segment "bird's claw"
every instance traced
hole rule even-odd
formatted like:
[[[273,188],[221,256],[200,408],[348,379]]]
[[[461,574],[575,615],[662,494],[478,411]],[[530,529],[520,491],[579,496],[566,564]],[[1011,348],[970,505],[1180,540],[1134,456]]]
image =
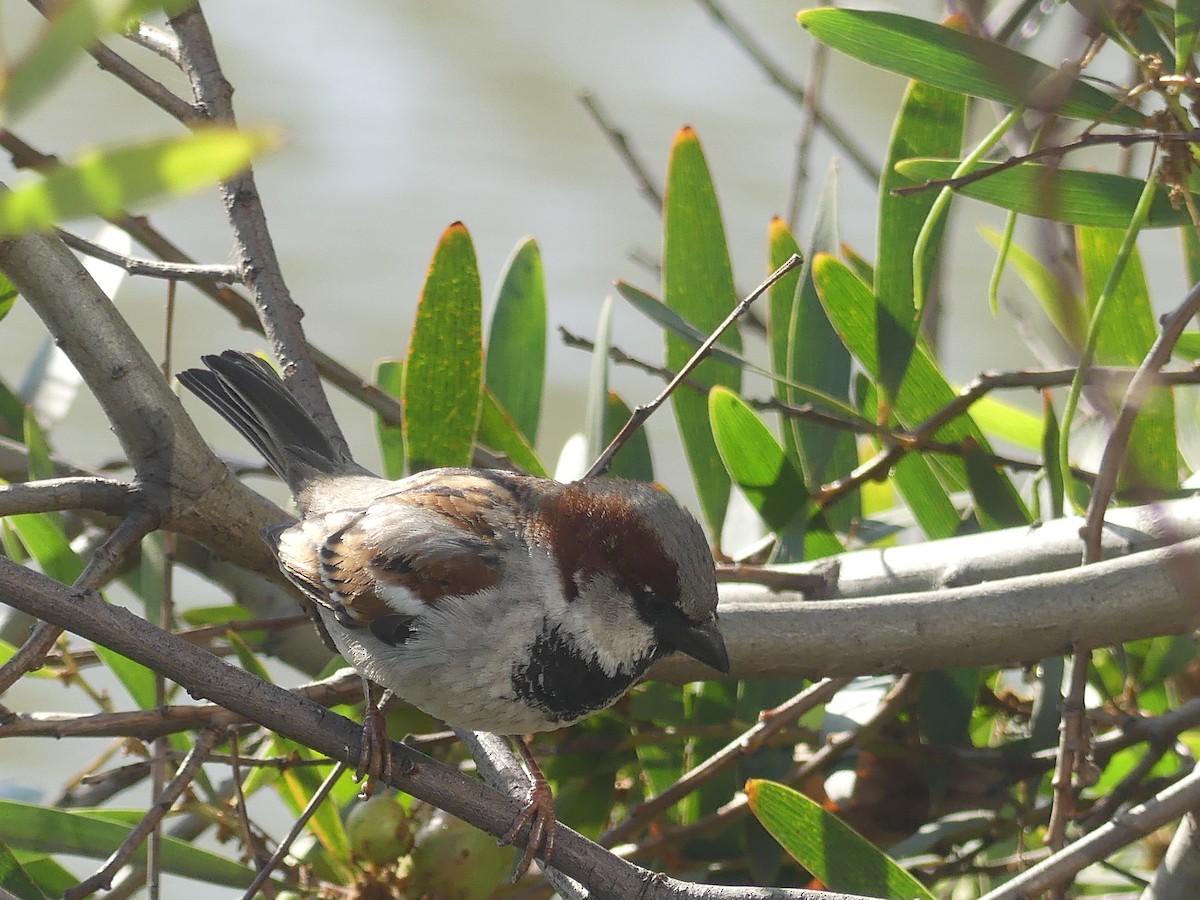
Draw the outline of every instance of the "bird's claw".
[[[557,825],[552,794],[549,785],[540,772],[532,773],[530,790],[525,804],[506,833],[500,839],[501,844],[512,844],[525,826],[529,826],[525,849],[509,880],[514,883],[524,875],[534,858],[540,856],[543,863],[549,860],[553,850]]]

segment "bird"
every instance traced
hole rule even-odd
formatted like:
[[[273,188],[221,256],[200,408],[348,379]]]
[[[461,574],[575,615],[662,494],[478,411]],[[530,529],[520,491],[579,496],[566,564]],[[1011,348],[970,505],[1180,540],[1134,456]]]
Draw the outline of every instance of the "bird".
[[[531,778],[528,798],[501,842],[512,843],[527,824],[526,849],[513,874],[518,878],[538,854],[545,863],[553,850],[556,823],[552,793],[524,736],[569,725],[615,704],[658,659],[679,651],[727,675],[730,661],[718,621],[714,561],[701,524],[662,489],[649,483],[603,477],[567,482],[499,469],[437,468],[387,481],[360,465],[325,433],[265,359],[229,349],[177,375],[179,381],[239,431],[289,487],[300,518],[263,529],[263,538],[328,640],[363,678],[367,698],[359,771],[367,793],[390,759],[385,728],[370,690],[372,682],[453,727],[510,736]]]

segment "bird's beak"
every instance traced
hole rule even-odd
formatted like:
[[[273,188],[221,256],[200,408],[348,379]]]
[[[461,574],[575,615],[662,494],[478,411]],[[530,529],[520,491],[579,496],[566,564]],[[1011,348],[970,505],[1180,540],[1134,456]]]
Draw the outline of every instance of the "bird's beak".
[[[664,635],[666,641],[678,651],[684,653],[724,674],[729,672],[729,659],[723,637],[717,626],[715,617],[702,623],[695,623],[682,617],[671,622]]]

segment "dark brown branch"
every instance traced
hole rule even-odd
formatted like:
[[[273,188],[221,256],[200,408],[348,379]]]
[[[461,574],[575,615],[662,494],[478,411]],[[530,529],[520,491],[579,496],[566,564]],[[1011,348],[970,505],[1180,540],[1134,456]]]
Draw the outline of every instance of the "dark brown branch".
[[[348,765],[356,765],[360,755],[361,726],[260,679],[152,626],[122,607],[106,604],[95,594],[73,596],[66,588],[31,570],[0,557],[0,601],[92,640],[159,672],[183,686],[196,698],[207,698],[290,739]],[[523,804],[414,750],[392,743],[389,750],[395,755],[390,784],[495,836],[504,835]],[[695,887],[621,861],[562,824],[557,831],[553,863],[561,872],[586,884],[596,897],[638,897],[648,900],[695,897]],[[792,889],[755,889],[753,896],[762,900],[850,900],[850,896]],[[704,887],[706,899],[717,900],[749,897],[746,887]]]

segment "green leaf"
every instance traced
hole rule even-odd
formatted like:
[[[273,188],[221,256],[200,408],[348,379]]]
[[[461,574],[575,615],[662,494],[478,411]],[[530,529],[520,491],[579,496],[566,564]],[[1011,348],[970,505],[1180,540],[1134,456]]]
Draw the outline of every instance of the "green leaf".
[[[51,459],[50,448],[43,430],[37,421],[32,408],[26,407],[25,412],[23,426],[24,443],[28,452],[28,469],[29,479],[33,481],[54,478],[57,474],[56,469]]]
[[[938,196],[933,190],[908,196],[893,195],[892,190],[908,182],[895,168],[896,163],[909,157],[956,155],[961,149],[965,118],[965,97],[959,93],[914,81],[909,84],[893,130],[880,186],[878,248],[874,285],[876,298],[876,338],[879,363],[878,383],[888,406],[894,400],[917,342],[918,313],[926,298],[914,296],[914,253],[918,239]],[[924,272],[930,271],[939,251],[945,222],[943,216],[934,227],[922,257]]]
[[[1138,367],[1157,337],[1157,326],[1139,253],[1134,246],[1104,311],[1096,338],[1095,362],[1101,365]],[[1133,426],[1118,482],[1121,491],[1139,487],[1161,492],[1174,491],[1178,485],[1176,430],[1173,399],[1169,389],[1157,388],[1149,393]],[[1124,237],[1123,231],[1080,227],[1077,231],[1077,249],[1090,316],[1114,266]],[[1113,409],[1118,408],[1123,390],[1110,394]]]
[[[987,453],[969,441],[964,458],[968,485],[975,502],[976,516],[984,530],[993,530],[1030,524],[1030,515],[1014,490],[1011,483]]]
[[[709,336],[652,295],[626,282],[618,280],[614,284],[620,296],[624,299],[636,310],[664,329],[667,333],[679,337],[689,345],[693,353]],[[712,348],[711,359],[719,361],[731,366],[748,369],[770,375],[757,367],[739,354],[730,352],[717,344]]]
[[[987,434],[1030,451],[1040,451],[1043,432],[1043,422],[1041,418],[1019,407],[993,396],[985,396],[980,398],[972,405],[971,412],[973,420]]]
[[[0,888],[21,900],[44,900],[48,895],[42,891],[34,880],[4,843],[0,840]]]
[[[19,295],[15,288],[6,276],[0,273],[0,322],[4,319],[13,308]]]
[[[654,482],[654,473],[649,443],[646,432],[643,428],[635,431],[614,457],[611,471],[612,475],[636,481]],[[608,393],[605,415],[605,445],[612,440],[629,419],[632,413],[630,408],[615,392]]]
[[[217,183],[245,169],[254,157],[277,146],[280,140],[267,131],[242,131],[226,128],[208,128],[183,136],[84,152],[74,164],[52,168],[42,177],[0,194],[0,237],[9,237],[31,231],[48,230],[64,219],[93,214],[109,217],[135,204],[156,197],[182,195]]]
[[[705,332],[715,329],[736,303],[732,272],[720,213],[705,158],[694,130],[685,127],[678,133],[671,154],[664,208],[663,296],[667,306]],[[713,440],[706,398],[689,391],[676,391],[671,400],[704,516],[712,534],[719,537],[732,487]],[[692,373],[693,379],[709,386],[721,384],[737,392],[741,381],[740,370],[709,358]],[[667,366],[678,371],[694,353],[688,342],[667,334]],[[729,328],[720,341],[736,352],[741,351],[741,340],[736,328]]]
[[[403,426],[387,423],[377,415],[375,419],[377,436],[380,447],[384,477],[393,480],[403,477],[405,470],[405,447]],[[404,364],[402,360],[380,360],[375,364],[374,381],[381,391],[399,401],[403,398]]]
[[[883,897],[893,900],[934,900],[933,895],[915,878],[838,818],[804,795],[786,786],[763,780],[751,780],[745,785],[751,811],[792,857],[828,888],[837,891]]]
[[[32,107],[41,97],[55,86],[87,49],[106,33],[121,29],[130,17],[140,16],[164,4],[143,0],[73,0],[57,5],[47,24],[25,55],[0,82],[0,120],[10,123]],[[184,5],[177,0],[167,5],[178,8]]]
[[[880,368],[877,354],[875,299],[870,289],[842,263],[827,254],[819,254],[814,261],[814,282],[835,330],[872,379],[878,379]],[[948,457],[932,457],[929,461],[909,453],[895,470],[896,482],[929,538],[948,536],[953,533],[957,517],[946,493],[969,487],[966,465],[960,460]],[[914,428],[953,400],[955,394],[926,348],[918,346],[890,413],[906,428]],[[968,441],[988,452],[991,445],[968,413],[942,426],[934,436],[939,441],[962,444]],[[1023,508],[1019,495],[1006,476],[996,472],[999,481],[993,486],[1003,489],[1013,506]],[[942,486],[940,492],[928,478],[933,472]]]
[[[883,69],[942,88],[1016,107],[1038,109],[1072,118],[1105,121],[1137,127],[1144,123],[1145,116],[1086,82],[993,41],[921,19],[888,12],[824,8],[801,11],[796,18],[817,39],[847,55]]]
[[[1024,282],[1067,345],[1077,351],[1081,350],[1085,340],[1088,317],[1081,298],[1037,258],[1014,242],[1007,246],[1007,260]],[[992,246],[1000,247],[1002,239],[1001,235],[981,225],[979,231]]]
[[[127,838],[144,811],[129,811],[130,822],[114,821],[114,810],[63,810],[0,799],[0,838],[10,847],[52,854],[62,853],[104,860]],[[176,838],[163,837],[161,847],[160,864],[166,872],[212,884],[245,889],[256,874],[250,868]],[[134,854],[131,863],[145,866],[146,846],[144,842]]]
[[[528,442],[536,442],[541,412],[545,369],[547,313],[543,266],[538,245],[533,238],[525,238],[516,248],[506,264],[498,292],[487,343],[485,384]]]
[[[1200,27],[1200,0],[1177,0],[1175,7],[1175,50],[1177,75],[1185,73],[1195,47],[1197,32]]]
[[[1023,163],[1011,168],[996,171],[956,189],[957,193],[1023,214],[1070,224],[1101,227],[1127,227],[1145,186],[1144,180],[1116,174],[1060,168],[1030,163]],[[942,159],[908,159],[897,164],[897,170],[913,182],[944,179],[952,176],[961,161]],[[1175,210],[1166,191],[1159,187],[1153,200],[1145,228],[1176,227],[1189,223],[1186,204]]]
[[[478,439],[481,444],[508,457],[512,464],[525,472],[542,477],[548,477],[547,471],[509,413],[500,404],[490,389],[485,387],[482,396],[478,434]]]
[[[808,501],[808,493],[802,478],[770,431],[749,406],[730,390],[717,386],[709,392],[709,408],[715,442],[727,470],[769,529],[779,535],[788,533],[799,548],[796,556],[802,555],[804,522]]]
[[[792,383],[776,387],[777,396],[791,404],[804,402],[805,398],[791,384],[810,385],[850,405],[851,355],[837,336],[823,309],[812,278],[812,259],[819,252],[836,252],[838,244],[838,180],[836,167],[832,167],[820,196],[809,251],[795,287],[792,301],[786,306],[772,307],[771,331],[787,328],[782,373]],[[852,470],[858,462],[855,437],[848,432],[795,418],[784,418],[782,427],[785,445],[811,487],[823,484]],[[769,233],[771,269],[778,268],[794,251],[795,241],[780,221]],[[826,512],[834,527],[846,528],[862,514],[856,494]],[[789,315],[787,319],[782,318],[785,308]]]
[[[409,473],[442,466],[470,466],[478,421],[482,384],[481,286],[473,243],[464,225],[455,222],[445,231],[435,251],[419,303],[405,367],[404,388],[404,435]]]

